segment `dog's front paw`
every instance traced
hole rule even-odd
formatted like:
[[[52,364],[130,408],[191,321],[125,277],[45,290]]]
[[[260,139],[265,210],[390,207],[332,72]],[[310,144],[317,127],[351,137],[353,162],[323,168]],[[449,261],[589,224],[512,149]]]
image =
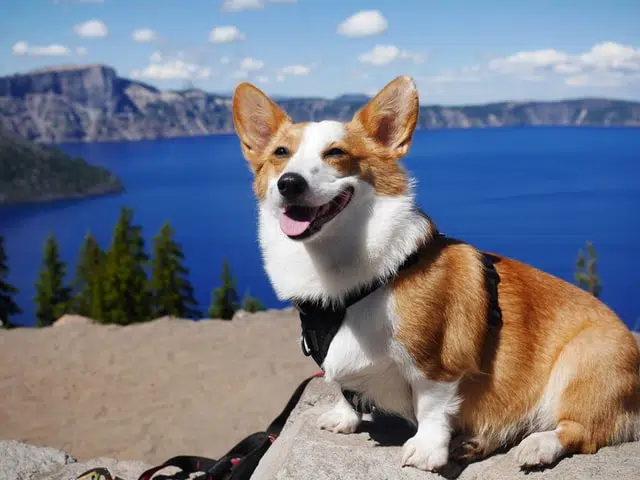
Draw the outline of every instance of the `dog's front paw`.
[[[318,427],[336,433],[350,434],[355,432],[361,423],[361,417],[352,409],[346,408],[342,405],[338,405],[320,416],[317,423]]]
[[[423,435],[416,435],[405,442],[403,449],[402,466],[410,466],[427,471],[438,471],[447,465],[448,461],[448,445],[444,445],[436,443],[431,439]]]

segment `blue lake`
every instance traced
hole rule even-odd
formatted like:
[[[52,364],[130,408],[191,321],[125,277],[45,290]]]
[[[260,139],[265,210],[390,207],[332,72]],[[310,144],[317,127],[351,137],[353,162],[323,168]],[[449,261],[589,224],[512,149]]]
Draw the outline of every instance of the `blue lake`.
[[[632,327],[640,317],[640,129],[610,128],[520,128],[421,131],[416,133],[412,148],[404,164],[418,180],[418,204],[433,217],[441,231],[488,250],[512,257],[572,281],[577,251],[592,240],[599,255],[598,269],[604,286],[601,297]],[[75,144],[60,146],[67,152],[111,169],[123,179],[127,191],[122,195],[41,205],[15,206],[0,209],[0,232],[5,236],[11,271],[9,280],[20,289],[19,302],[25,313],[14,321],[33,325],[33,294],[45,237],[52,231],[60,243],[62,255],[72,273],[83,236],[89,229],[106,249],[122,205],[134,208],[134,220],[143,227],[149,252],[151,239],[166,219],[170,221],[185,252],[187,265],[203,312],[208,308],[212,288],[218,285],[223,257],[229,260],[241,296],[247,289],[270,307],[280,307],[263,270],[256,235],[256,207],[251,188],[251,175],[244,162],[235,135],[127,143]]]

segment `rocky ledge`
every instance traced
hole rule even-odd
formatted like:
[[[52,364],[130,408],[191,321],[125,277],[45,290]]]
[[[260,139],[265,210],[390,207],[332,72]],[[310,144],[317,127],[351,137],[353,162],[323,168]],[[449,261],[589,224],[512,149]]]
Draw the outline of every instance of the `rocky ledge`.
[[[416,480],[443,479],[441,475],[400,467],[401,445],[414,433],[403,421],[390,418],[380,418],[372,422],[365,421],[357,433],[349,435],[338,435],[316,428],[317,417],[332,406],[338,391],[320,379],[314,379],[307,387],[303,396],[290,417],[280,437],[265,454],[251,478],[257,480],[347,480],[354,479],[381,480]],[[576,455],[562,460],[552,468],[538,471],[523,472],[517,467],[510,451],[473,464],[461,471],[450,470],[445,477],[463,480],[533,480],[540,478],[559,480],[599,480],[603,479],[638,480],[640,470],[640,441],[602,449],[594,455]],[[108,458],[98,458],[79,463],[71,455],[51,448],[34,446],[14,441],[0,441],[0,477],[4,480],[70,480],[90,468],[105,467],[123,480],[135,480],[150,466],[140,462],[120,461]],[[175,480],[186,477],[171,467],[157,473],[154,479]]]
[[[372,422],[365,421],[358,432],[348,435],[335,434],[316,428],[317,417],[332,407],[338,392],[320,379],[314,379],[309,385],[296,408],[292,413],[280,437],[267,452],[258,466],[252,478],[258,480],[309,480],[313,479],[340,480],[360,479],[375,480],[429,480],[443,479],[441,475],[401,466],[401,452],[403,443],[415,433],[404,421],[391,418],[379,418]],[[640,441],[613,447],[605,447],[593,455],[576,455],[562,460],[552,468],[538,471],[521,471],[515,462],[511,451],[494,455],[483,461],[471,464],[460,472],[453,468],[443,474],[447,477],[462,480],[512,480],[523,479],[586,480],[597,479],[636,480],[640,478]]]

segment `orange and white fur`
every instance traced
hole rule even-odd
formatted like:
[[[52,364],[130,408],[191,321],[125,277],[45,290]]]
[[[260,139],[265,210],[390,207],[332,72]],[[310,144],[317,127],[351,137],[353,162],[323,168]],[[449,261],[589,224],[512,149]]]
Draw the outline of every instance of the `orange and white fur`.
[[[567,282],[517,261],[496,255],[503,326],[497,333],[487,333],[488,301],[484,282],[481,252],[464,242],[436,237],[430,220],[415,210],[413,182],[399,161],[409,150],[419,111],[418,91],[409,76],[396,78],[346,123],[330,121],[296,123],[260,90],[248,83],[239,84],[233,98],[234,122],[243,154],[255,176],[253,187],[259,206],[259,237],[265,268],[279,298],[313,299],[339,305],[346,293],[396,271],[406,257],[423,244],[420,261],[386,285],[349,308],[343,325],[333,340],[323,366],[326,379],[367,396],[379,410],[397,413],[417,425],[416,434],[403,446],[402,465],[437,471],[451,460],[473,461],[483,458],[502,446],[519,442],[512,455],[520,467],[546,466],[571,453],[593,453],[605,445],[640,439],[640,354],[633,335],[612,311],[593,296]],[[332,409],[319,418],[319,427],[338,433],[354,433],[362,419],[342,397]]]

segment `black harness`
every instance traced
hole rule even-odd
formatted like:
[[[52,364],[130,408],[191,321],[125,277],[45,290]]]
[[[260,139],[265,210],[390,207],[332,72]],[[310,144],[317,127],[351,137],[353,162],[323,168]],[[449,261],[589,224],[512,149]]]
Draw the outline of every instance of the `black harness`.
[[[342,305],[325,307],[320,302],[292,300],[292,303],[299,313],[301,324],[301,347],[305,356],[311,356],[322,370],[331,342],[341,327],[346,316],[347,309],[365,298],[381,287],[387,284],[402,271],[414,265],[419,261],[422,248],[429,247],[429,243],[410,255],[400,267],[397,272],[349,294]],[[494,266],[492,255],[483,254],[485,285],[489,301],[487,329],[500,329],[502,325],[502,316],[498,300],[498,285],[500,278]],[[359,413],[370,413],[372,405],[365,403],[359,393],[351,390],[342,389],[343,395]],[[443,234],[437,232],[433,241],[444,238]]]

